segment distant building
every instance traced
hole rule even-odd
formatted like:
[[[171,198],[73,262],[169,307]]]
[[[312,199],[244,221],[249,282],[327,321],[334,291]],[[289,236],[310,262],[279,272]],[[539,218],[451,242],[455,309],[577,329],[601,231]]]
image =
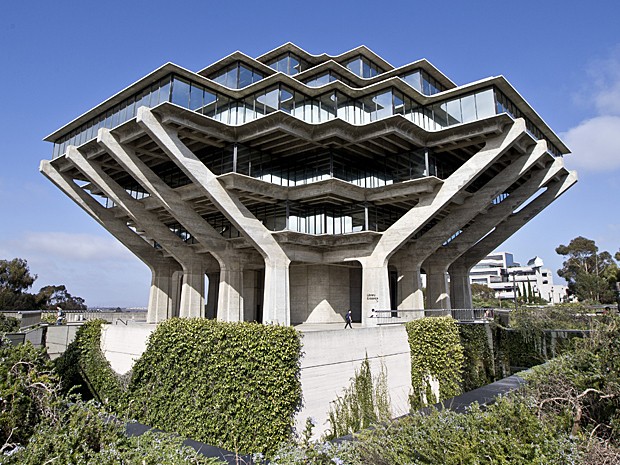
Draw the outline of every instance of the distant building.
[[[495,252],[488,255],[471,269],[470,276],[470,284],[480,284],[485,285],[494,290],[496,298],[503,300],[513,300],[516,292],[518,296],[532,295],[540,297],[550,303],[558,303],[563,302],[568,298],[566,285],[554,284],[552,271],[544,267],[543,260],[537,256],[529,260],[526,266],[522,266],[514,260],[513,253],[503,252]]]
[[[424,58],[396,68],[363,45],[337,56],[311,54],[289,42],[255,59],[237,51],[195,73],[169,62],[46,137],[53,145],[52,160],[42,160],[40,171],[148,266],[152,273],[147,321],[157,322],[176,316],[285,324],[339,322],[350,308],[355,322],[374,326],[373,310],[471,307],[469,269],[577,182],[577,175],[564,167],[563,155],[570,150],[502,75],[458,86]],[[422,269],[426,275],[426,303],[421,283]]]

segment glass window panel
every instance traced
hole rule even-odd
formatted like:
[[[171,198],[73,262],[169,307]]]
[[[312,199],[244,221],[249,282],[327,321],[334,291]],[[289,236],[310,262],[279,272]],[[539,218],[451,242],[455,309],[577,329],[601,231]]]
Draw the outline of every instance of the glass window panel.
[[[192,84],[190,90],[190,97],[189,108],[192,110],[198,110],[202,108],[203,104],[203,98],[204,90],[202,87]]]
[[[170,84],[171,78],[169,77],[167,78],[161,82],[161,86],[159,92],[159,103],[165,102],[169,102],[170,100]]]
[[[435,123],[435,130],[439,130],[444,128],[448,126],[448,121],[447,106],[445,102],[441,104],[436,104],[432,106],[433,115],[433,119]]]
[[[366,59],[362,60],[362,77],[366,78],[370,78],[372,76],[371,72],[371,68],[370,64]]]
[[[309,122],[316,124],[320,122],[320,118],[319,114],[320,114],[319,102],[316,100],[312,99],[311,102],[311,110],[312,114],[311,119]],[[307,112],[306,115],[307,117]]]
[[[465,123],[473,121],[476,119],[476,115],[475,98],[473,94],[461,98],[462,117],[462,121]]]
[[[251,69],[249,69],[242,65],[240,65],[239,68],[239,73],[238,88],[243,88],[253,83],[253,74]]]
[[[264,75],[261,73],[255,70],[254,69],[252,76],[252,83],[254,83],[259,81],[264,78]]]
[[[290,114],[294,114],[295,103],[294,94],[293,92],[284,87],[281,88],[280,103],[280,109],[285,112]]]
[[[415,89],[420,92],[422,92],[421,81],[421,76],[419,70],[414,72],[406,75],[401,78],[408,84]]]
[[[216,112],[214,118],[222,122],[222,123],[229,124],[231,111],[230,108],[230,100],[227,96],[220,95],[217,101]]]
[[[121,105],[119,115],[119,123],[117,124],[121,124],[126,121],[126,110],[127,102],[122,102]]]
[[[304,114],[305,106],[305,102],[306,98],[303,94],[299,92],[295,92],[294,99],[294,116],[302,120],[305,120],[305,112]]]
[[[301,65],[300,61],[294,56],[292,54],[289,58],[289,73],[290,75],[294,75],[300,72],[301,72]]]
[[[117,127],[119,123],[120,111],[120,106],[118,105],[116,105],[113,110],[111,128]]]
[[[356,117],[356,124],[365,124],[376,119],[376,109],[375,96],[369,96],[363,98],[359,100],[361,112],[359,121]]]
[[[431,89],[430,84],[427,80],[423,78],[422,81],[422,93],[426,95],[431,95]]]
[[[134,97],[131,97],[128,103],[127,104],[127,109],[126,113],[125,120],[126,121],[136,116],[136,107]]]
[[[187,82],[174,77],[172,87],[172,103],[179,105],[187,109],[189,102],[190,88],[190,84]]]
[[[320,101],[321,109],[321,122],[332,120],[336,117],[337,109],[336,100],[336,96],[335,92],[330,92],[319,97]]]
[[[388,91],[383,93],[379,94],[372,98],[373,101],[376,105],[376,113],[373,120],[384,118],[392,115],[393,110],[392,105],[393,105],[392,98],[392,91]]]
[[[351,71],[357,75],[362,77],[362,71],[361,66],[362,68],[362,63],[360,58],[357,58],[347,63],[346,67]]]
[[[351,101],[346,95],[339,92],[336,93],[337,105],[337,117],[342,119],[349,122],[349,113]]]
[[[205,91],[204,96],[204,103],[203,114],[210,117],[215,118],[217,109],[217,96],[214,94]]]
[[[446,103],[447,118],[447,122],[448,126],[461,123],[462,121],[461,108],[460,103],[460,99],[456,99]]]
[[[488,89],[488,90],[478,93],[475,95],[477,115],[477,118],[480,119],[488,117],[495,115],[495,101],[493,89]]]
[[[227,71],[226,76],[225,86],[236,89],[237,87],[238,89],[238,67],[235,65]]]
[[[226,85],[227,72],[225,71],[213,77],[212,80],[217,83],[222,85]]]
[[[272,90],[267,90],[263,97],[265,106],[265,113],[268,114],[278,110],[278,106],[279,88],[273,88]]]
[[[395,114],[399,114],[404,115],[404,98],[402,93],[398,91],[393,91],[393,101],[394,109],[393,113]]]

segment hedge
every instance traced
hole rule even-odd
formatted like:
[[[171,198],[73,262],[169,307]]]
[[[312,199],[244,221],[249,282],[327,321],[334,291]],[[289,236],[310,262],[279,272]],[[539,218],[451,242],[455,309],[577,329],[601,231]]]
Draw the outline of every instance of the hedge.
[[[411,408],[416,409],[425,405],[453,397],[461,393],[461,370],[464,358],[456,321],[450,317],[433,317],[410,321],[406,325],[411,354],[411,369],[412,385]],[[436,380],[439,384],[439,396],[437,399],[431,390],[431,380]]]
[[[489,340],[487,332],[488,325],[482,324],[470,324],[462,323],[458,325],[460,341],[463,347],[464,362],[462,373],[462,387],[464,392],[466,392],[494,382],[496,379],[493,348],[489,346]]]
[[[171,319],[161,324],[151,335],[145,352],[134,366],[129,389],[131,400],[129,414],[146,424],[240,453],[271,452],[281,443],[291,438],[295,414],[301,407],[300,359],[301,355],[301,342],[299,334],[291,327],[272,326],[253,323],[226,323],[203,319]]]

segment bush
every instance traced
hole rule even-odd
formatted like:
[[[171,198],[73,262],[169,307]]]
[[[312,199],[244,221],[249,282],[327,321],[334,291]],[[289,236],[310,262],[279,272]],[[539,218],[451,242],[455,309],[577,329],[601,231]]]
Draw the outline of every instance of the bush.
[[[487,333],[487,326],[484,324],[459,324],[458,328],[461,345],[463,346],[464,363],[462,373],[462,388],[464,392],[472,390],[494,382],[496,379],[493,350],[489,345],[489,341]]]

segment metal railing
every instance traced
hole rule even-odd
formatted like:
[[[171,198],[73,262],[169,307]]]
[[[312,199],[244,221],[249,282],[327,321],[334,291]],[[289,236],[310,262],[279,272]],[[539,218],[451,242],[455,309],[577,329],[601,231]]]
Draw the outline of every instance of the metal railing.
[[[468,309],[409,309],[387,310],[377,310],[373,309],[370,318],[375,318],[377,321],[377,325],[402,324],[408,321],[426,317],[435,317],[450,316],[460,322],[485,322],[494,318],[494,309],[486,308]]]

